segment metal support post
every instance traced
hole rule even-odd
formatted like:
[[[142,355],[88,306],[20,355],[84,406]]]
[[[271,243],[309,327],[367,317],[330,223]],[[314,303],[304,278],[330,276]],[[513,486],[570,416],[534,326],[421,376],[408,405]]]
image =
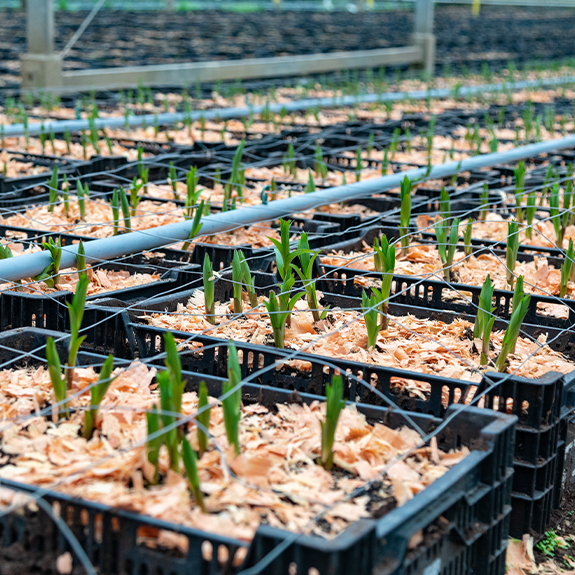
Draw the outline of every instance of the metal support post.
[[[435,63],[436,38],[433,33],[434,11],[434,7],[433,0],[415,0],[414,31],[412,35],[412,40],[413,44],[420,47],[423,52],[423,59],[422,68],[429,77],[433,76]]]
[[[22,88],[30,88],[60,86],[62,82],[62,69],[60,56],[54,53],[54,11],[53,0],[27,0],[27,53],[21,57],[22,71]]]

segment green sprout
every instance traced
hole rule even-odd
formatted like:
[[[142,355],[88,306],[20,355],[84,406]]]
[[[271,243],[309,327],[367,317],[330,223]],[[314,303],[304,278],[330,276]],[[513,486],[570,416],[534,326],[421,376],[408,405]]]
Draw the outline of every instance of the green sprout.
[[[40,130],[39,139],[42,149],[43,154],[47,153],[46,152],[45,145],[47,138],[47,136],[45,132],[44,124],[41,124]]]
[[[459,235],[459,224],[460,222],[458,218],[453,218],[450,229],[443,221],[435,223],[435,231],[438,244],[437,247],[440,258],[442,262],[445,280],[449,283],[451,275],[451,269],[453,265],[453,260],[456,252]],[[448,228],[449,230],[449,238],[447,235]]]
[[[85,250],[83,242],[80,240],[78,245],[78,249],[76,259],[78,264],[76,265],[79,276],[87,275]]]
[[[89,280],[87,273],[80,273],[73,298],[71,303],[67,303],[69,313],[70,329],[70,341],[68,351],[68,360],[66,364],[66,379],[68,390],[72,385],[77,357],[80,347],[86,336],[79,336],[84,313],[87,291]]]
[[[64,137],[66,144],[67,154],[70,155],[72,154],[71,149],[71,135],[68,129],[64,133]]]
[[[575,255],[573,241],[570,237],[569,242],[569,246],[564,259],[563,263],[561,267],[560,288],[560,297],[565,297],[567,292],[568,282],[574,280],[575,270],[575,266],[573,265],[575,261]]]
[[[323,154],[321,146],[317,145],[314,152],[314,170],[317,175],[321,177],[322,181],[323,182],[327,176],[328,172],[327,166],[324,161]]]
[[[113,356],[109,354],[100,372],[99,378],[97,383],[91,387],[90,392],[91,398],[89,408],[86,410],[82,432],[84,438],[89,439],[92,437],[93,431],[97,418],[100,404],[111,384],[115,380],[111,376],[113,368]]]
[[[114,236],[118,235],[119,229],[119,219],[120,203],[118,195],[118,190],[114,188],[110,202],[111,207],[112,211],[113,223],[113,234]]]
[[[363,168],[362,163],[362,152],[361,148],[358,148],[356,154],[356,165],[355,170],[356,178],[356,182],[359,182],[361,178],[361,173]]]
[[[200,196],[204,189],[196,189],[199,177],[197,174],[197,168],[191,167],[189,172],[186,177],[186,183],[187,187],[185,204],[184,209],[185,215],[188,219],[192,217],[193,209],[197,204]]]
[[[70,186],[66,175],[64,175],[62,186],[62,195],[64,207],[64,213],[66,218],[70,217],[69,216],[69,190]]]
[[[81,221],[84,221],[86,217],[85,198],[89,196],[89,191],[86,183],[85,188],[80,181],[81,180],[77,180],[77,192],[78,204],[80,216]]]
[[[9,246],[7,245],[0,245],[0,260],[5,259],[12,258],[13,254]]]
[[[377,340],[377,336],[380,330],[380,328],[378,319],[380,314],[378,309],[381,303],[378,297],[374,294],[368,297],[364,290],[362,293],[362,314],[363,312],[366,327],[368,340],[367,349],[369,350],[375,348]]]
[[[170,430],[164,433],[164,442],[168,451],[170,462],[170,468],[174,471],[179,471],[178,436],[178,428],[174,426],[176,419],[176,411],[174,403],[174,390],[171,383],[170,375],[166,370],[157,374],[156,378],[159,386],[160,394],[161,417],[162,423],[164,428],[170,428]]]
[[[373,132],[370,132],[367,143],[366,148],[367,153],[368,157],[371,157],[374,146],[375,140],[375,136]]]
[[[439,201],[440,213],[441,220],[444,221],[449,220],[451,216],[451,212],[450,195],[446,190],[444,186],[443,186],[440,192],[440,197]]]
[[[197,457],[195,452],[190,445],[187,439],[183,436],[181,448],[184,466],[190,487],[195,499],[197,505],[201,508],[202,512],[206,513],[206,509],[203,498],[203,495],[200,489],[200,484],[197,467]]]
[[[514,170],[516,185],[515,193],[516,209],[516,217],[518,222],[522,223],[524,220],[524,214],[522,206],[522,203],[525,191],[525,165],[523,161],[519,161],[518,168]]]
[[[276,263],[278,272],[283,280],[288,279],[293,275],[293,270],[290,263],[304,252],[299,249],[292,252],[291,249],[289,236],[290,234],[291,221],[282,219],[280,219],[280,240],[270,237],[267,238],[274,244],[274,249],[276,257]]]
[[[514,220],[508,223],[507,251],[506,252],[506,268],[507,282],[512,290],[514,285],[515,279],[514,271],[517,259],[519,244],[519,227],[518,222]]]
[[[411,216],[412,203],[411,192],[411,183],[408,177],[406,175],[404,179],[401,183],[401,188],[400,195],[401,199],[400,218],[400,226],[399,231],[401,238],[401,244],[404,251],[406,254],[409,247],[410,240],[409,233],[409,227]]]
[[[327,315],[328,309],[326,308],[320,312],[316,288],[316,282],[313,278],[314,264],[315,260],[319,254],[319,250],[312,254],[308,242],[307,235],[304,231],[300,237],[298,244],[298,250],[300,251],[299,260],[302,268],[291,262],[292,267],[302,281],[306,293],[308,306],[312,313],[313,318],[315,322],[319,321]]]
[[[308,174],[308,180],[305,187],[304,191],[307,195],[307,193],[312,193],[316,191],[316,187],[312,174],[311,169]]]
[[[479,221],[485,221],[487,215],[489,203],[489,189],[487,184],[485,183],[481,192],[480,197],[480,205],[481,205],[479,217]]]
[[[563,242],[567,226],[571,218],[570,205],[572,194],[566,195],[564,193],[563,211],[560,210],[559,189],[559,184],[555,183],[552,187],[550,197],[550,217],[553,224],[556,236],[557,245],[561,250],[563,247]]]
[[[553,530],[545,532],[545,536],[538,544],[537,542],[536,548],[539,552],[548,557],[554,557],[557,548],[564,549],[568,549],[570,545],[566,542],[561,540]]]
[[[398,150],[401,130],[401,128],[395,128],[393,131],[392,136],[391,143],[390,141],[389,149],[391,153],[392,158],[394,158]]]
[[[199,397],[198,406],[198,412],[196,416],[197,428],[197,437],[199,449],[199,454],[200,458],[207,451],[209,438],[208,434],[210,422],[211,408],[208,407],[208,393],[206,385],[204,381],[200,381],[198,397]]]
[[[207,321],[213,325],[215,325],[215,316],[214,275],[212,265],[207,253],[205,255],[203,266],[203,281],[206,317]]]
[[[197,237],[203,225],[201,222],[204,210],[204,201],[202,200],[200,204],[197,208],[195,212],[190,231],[188,238],[182,247],[183,252],[188,250],[192,240]]]
[[[332,382],[326,386],[326,415],[325,422],[321,422],[321,453],[320,464],[328,471],[332,470],[334,457],[333,448],[338,421],[341,411],[345,405],[343,398],[343,389],[342,376],[336,373],[332,378]]]
[[[131,213],[132,217],[136,216],[137,207],[141,200],[141,198],[139,195],[139,191],[142,189],[143,185],[142,181],[139,181],[135,178],[134,178],[130,187],[129,193],[130,195],[130,199]]]
[[[242,280],[243,286],[247,291],[250,302],[250,306],[254,309],[258,307],[258,300],[256,291],[255,286],[255,279],[252,275],[250,270],[249,265],[244,255],[242,250],[238,250],[238,255],[240,263],[242,276]]]
[[[224,423],[229,444],[234,446],[235,454],[240,455],[239,432],[239,424],[241,417],[241,370],[238,358],[237,350],[231,339],[228,344],[228,379],[223,383],[222,390],[222,395],[227,395],[222,401],[222,406],[224,417]]]
[[[60,279],[59,275],[62,252],[62,247],[61,238],[60,236],[56,242],[50,237],[47,242],[43,242],[42,245],[45,249],[49,251],[52,259],[52,261],[39,275],[34,277],[35,280],[44,282],[49,288],[57,288],[59,284]]]
[[[290,174],[292,178],[295,178],[297,174],[296,159],[294,144],[291,141],[288,145],[287,155],[284,158],[284,172]]]
[[[489,358],[489,351],[490,335],[492,331],[493,325],[496,318],[493,314],[496,308],[492,305],[493,299],[494,287],[488,274],[483,285],[479,298],[477,314],[475,322],[473,336],[474,340],[481,339],[482,343],[480,361],[480,365],[487,365]]]
[[[48,212],[52,213],[57,202],[59,189],[58,184],[58,168],[55,164],[50,178],[47,184],[49,193],[49,201]]]
[[[179,199],[179,196],[177,188],[177,173],[173,161],[169,161],[169,174],[168,178],[171,185],[175,201]]]
[[[381,291],[375,295],[379,296],[381,304],[382,319],[381,321],[380,330],[384,331],[388,329],[389,320],[387,316],[389,304],[389,300],[395,267],[395,263],[396,249],[395,244],[390,245],[385,234],[381,240],[381,246],[379,241],[374,242],[374,250],[378,260],[380,269],[375,271],[382,271],[382,278]]]
[[[505,372],[507,365],[507,360],[508,356],[515,348],[520,331],[521,326],[528,311],[531,297],[529,294],[523,295],[522,286],[523,282],[518,280],[513,300],[513,309],[509,324],[504,335],[502,347],[499,355],[496,361],[496,369],[500,372]],[[520,301],[519,299],[518,295],[521,295]]]
[[[243,202],[243,193],[244,177],[244,171],[241,166],[241,162],[245,145],[245,140],[242,140],[235,151],[232,163],[232,169],[230,181],[231,186],[235,186],[240,202]]]
[[[299,299],[305,295],[301,291],[290,298],[290,293],[296,279],[292,276],[290,276],[281,283],[281,293],[277,297],[274,291],[270,291],[268,301],[264,303],[269,315],[272,328],[275,347],[282,349],[285,347],[285,333],[286,325],[290,319],[292,310]]]
[[[57,404],[65,404],[59,406],[58,413],[60,418],[67,416],[70,413],[66,402],[67,392],[66,380],[62,376],[62,371],[59,356],[54,341],[52,337],[48,337],[46,344],[46,358],[49,373]]]
[[[536,211],[536,192],[532,192],[527,195],[526,219],[527,223],[527,227],[525,230],[526,238],[531,239],[532,237],[534,216]]]
[[[234,313],[239,314],[243,313],[243,308],[242,304],[243,300],[243,272],[239,252],[235,250],[232,262],[232,273],[233,295],[233,303]]]
[[[150,482],[157,485],[159,477],[159,455],[160,449],[163,443],[163,438],[160,434],[160,419],[158,413],[157,406],[153,404],[151,411],[146,413],[147,423],[147,436],[154,436],[153,438],[147,440],[147,445],[148,461],[155,467],[154,479]]]
[[[381,172],[383,176],[387,175],[388,169],[389,167],[388,150],[389,149],[385,149],[382,163],[382,167]]]
[[[121,207],[125,230],[129,232],[133,231],[132,230],[131,225],[131,214],[130,207],[127,196],[124,189],[122,187],[119,194]]]
[[[464,250],[465,256],[470,256],[473,252],[473,248],[471,238],[472,240],[473,225],[473,221],[470,217],[467,222],[464,234]]]

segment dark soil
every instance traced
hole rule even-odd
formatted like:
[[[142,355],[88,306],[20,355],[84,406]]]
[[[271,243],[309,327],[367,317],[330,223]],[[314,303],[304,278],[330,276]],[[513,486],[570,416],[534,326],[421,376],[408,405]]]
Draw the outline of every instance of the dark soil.
[[[103,10],[96,17],[67,57],[64,67],[72,69],[167,63],[171,62],[264,57],[344,50],[373,49],[407,44],[413,25],[413,11],[386,11],[371,13],[321,12],[266,12],[244,13],[214,11],[164,12],[123,12]],[[573,56],[572,31],[575,25],[575,10],[567,9],[503,7],[482,6],[480,18],[472,18],[470,6],[438,6],[436,10],[435,29],[438,41],[437,51],[438,71],[447,63],[454,72],[463,65],[471,69],[479,69],[484,61],[490,62],[494,68],[509,61],[551,60]],[[23,12],[5,11],[0,19],[0,86],[18,85],[19,55],[25,51],[25,21]],[[86,12],[57,12],[56,50],[61,50],[86,16]]]

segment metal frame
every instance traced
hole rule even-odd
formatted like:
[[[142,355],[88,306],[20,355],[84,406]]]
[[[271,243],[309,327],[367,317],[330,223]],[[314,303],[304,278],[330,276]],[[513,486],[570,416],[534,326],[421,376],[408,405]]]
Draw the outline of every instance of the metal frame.
[[[433,33],[433,0],[415,0],[415,25],[410,46],[385,49],[253,59],[245,59],[234,61],[214,61],[133,67],[120,67],[71,71],[63,71],[62,62],[66,49],[61,54],[54,53],[54,31],[53,0],[27,0],[27,32],[28,52],[22,56],[22,88],[31,90],[45,88],[64,93],[86,90],[124,89],[145,86],[185,86],[198,82],[212,82],[222,80],[250,79],[305,75],[347,69],[363,69],[394,65],[412,65],[422,67],[428,75],[433,75],[436,43]],[[80,37],[78,32],[73,39]]]

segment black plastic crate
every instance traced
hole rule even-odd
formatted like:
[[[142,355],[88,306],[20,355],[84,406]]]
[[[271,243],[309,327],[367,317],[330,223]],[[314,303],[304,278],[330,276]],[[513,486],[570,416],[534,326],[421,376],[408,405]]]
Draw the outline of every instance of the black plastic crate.
[[[460,408],[452,406],[448,415],[455,416],[437,436],[439,447],[445,450],[468,445],[471,454],[410,501],[379,519],[366,519],[358,521],[332,540],[303,535],[293,539],[290,532],[265,526],[258,529],[241,568],[255,567],[255,573],[286,573],[294,563],[297,573],[307,573],[313,566],[320,573],[345,574],[350,572],[404,574],[426,573],[439,565],[443,573],[501,575],[505,572],[499,558],[506,545],[511,486],[514,431],[514,417],[472,408],[456,416]],[[233,559],[240,547],[247,547],[246,543],[227,537],[208,533],[49,491],[43,491],[41,498],[51,506],[56,504],[61,516],[99,572],[137,574],[155,569],[184,575],[196,571],[216,574],[234,573]],[[41,550],[44,557],[57,556],[72,549],[44,510],[25,508],[0,516],[1,546],[8,549],[13,545],[23,545],[29,553]],[[35,353],[28,360],[38,363],[39,351],[49,334],[64,344],[58,333],[42,330],[14,330],[0,336],[0,356],[4,363],[16,359],[21,365],[23,349]],[[139,528],[163,529],[184,535],[189,541],[189,551],[181,557],[174,551],[147,547],[138,541]],[[258,401],[266,405],[291,401],[291,392],[247,383],[243,390],[243,402]],[[393,428],[406,425],[406,414],[397,410],[390,411],[372,406],[357,405],[369,419],[380,421]],[[408,414],[426,434],[439,425],[442,420],[421,414]],[[34,493],[34,486],[3,480],[3,486],[27,493]],[[196,389],[203,376],[186,372],[187,389]],[[424,542],[414,549],[407,549],[411,537],[423,530]],[[211,378],[207,383],[211,393],[217,395],[221,390],[221,381]],[[223,545],[228,551],[228,559],[220,563],[215,549]],[[202,547],[207,541],[214,551],[210,559],[202,557]],[[299,399],[306,402],[322,399],[312,395],[302,394]],[[285,541],[287,546],[280,554],[268,555]],[[96,357],[87,353],[87,360]]]

